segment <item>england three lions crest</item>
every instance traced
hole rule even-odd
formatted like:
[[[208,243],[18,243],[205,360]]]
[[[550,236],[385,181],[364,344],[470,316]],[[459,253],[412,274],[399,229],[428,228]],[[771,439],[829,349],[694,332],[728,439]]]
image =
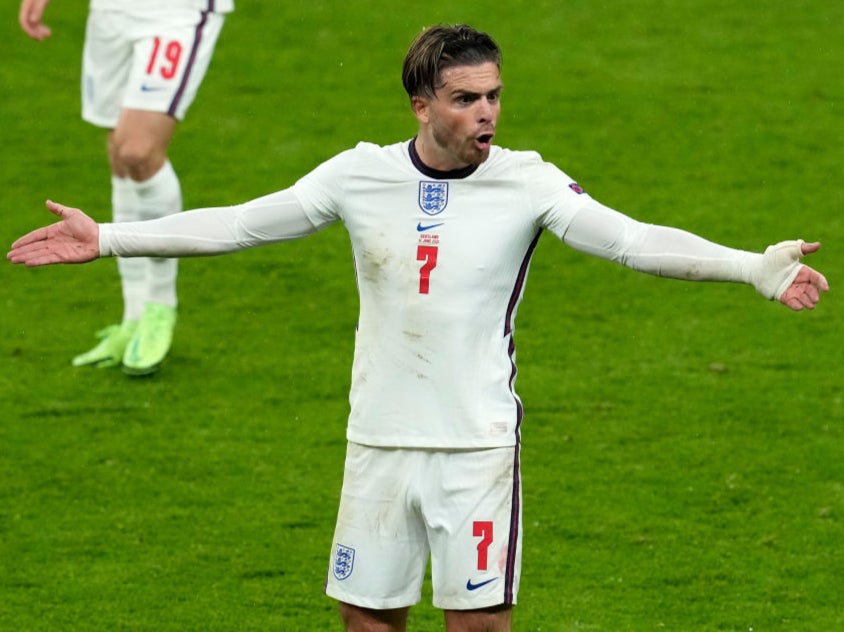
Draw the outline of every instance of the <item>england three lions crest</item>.
[[[335,551],[332,570],[335,577],[341,581],[347,579],[352,573],[354,564],[355,550],[351,548],[338,543]]]
[[[419,206],[427,215],[435,215],[440,213],[446,208],[448,201],[448,182],[419,181]]]

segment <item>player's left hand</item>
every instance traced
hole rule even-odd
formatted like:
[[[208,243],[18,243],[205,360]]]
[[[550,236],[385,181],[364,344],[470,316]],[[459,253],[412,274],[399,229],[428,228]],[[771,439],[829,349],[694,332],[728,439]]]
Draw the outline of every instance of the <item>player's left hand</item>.
[[[820,299],[820,293],[829,290],[829,285],[825,277],[815,270],[805,265],[801,265],[799,271],[789,287],[779,296],[779,301],[794,310],[813,309]],[[816,252],[822,245],[818,242],[812,243],[800,243],[800,254],[804,256]]]

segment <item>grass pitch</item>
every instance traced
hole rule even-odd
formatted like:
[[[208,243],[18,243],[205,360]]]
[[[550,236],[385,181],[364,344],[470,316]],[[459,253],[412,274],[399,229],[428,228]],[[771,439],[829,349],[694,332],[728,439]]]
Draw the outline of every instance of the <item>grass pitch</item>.
[[[789,0],[756,6],[718,0],[480,4],[461,0],[408,7],[379,2],[240,3],[224,29],[209,76],[172,146],[188,207],[236,203],[286,186],[317,163],[362,139],[385,143],[411,137],[415,127],[398,79],[406,44],[424,24],[464,21],[491,32],[504,48],[504,92],[498,144],[537,151],[575,177],[595,198],[644,220],[683,227],[725,244],[757,250],[782,239],[801,237],[825,242],[813,261],[834,286],[814,314],[794,314],[740,286],[692,284],[653,279],[580,255],[544,236],[537,251],[517,325],[519,389],[527,411],[523,429],[525,551],[516,630],[832,630],[842,628],[844,465],[841,366],[842,191],[840,185],[844,5]],[[92,332],[121,315],[115,262],[35,270],[0,266],[0,628],[12,630],[339,630],[334,604],[321,593],[340,485],[352,339],[357,307],[348,238],[336,226],[307,240],[214,259],[182,261],[180,318],[173,353],[155,378],[131,381],[118,371],[73,370],[68,360],[93,342]],[[3,141],[0,234],[4,243],[49,220],[42,202],[47,196],[108,219],[108,174],[103,133],[79,121],[78,72],[85,3],[53,3],[47,15],[55,37],[40,44],[25,39],[9,13],[0,30],[9,62],[0,68],[6,95],[0,107]],[[429,632],[444,627],[426,589],[425,601],[412,611],[410,629]]]

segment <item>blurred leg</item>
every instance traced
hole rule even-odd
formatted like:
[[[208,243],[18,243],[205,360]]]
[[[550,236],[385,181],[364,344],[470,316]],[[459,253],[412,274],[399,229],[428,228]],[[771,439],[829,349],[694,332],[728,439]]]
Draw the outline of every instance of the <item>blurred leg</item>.
[[[406,628],[408,612],[408,608],[403,608],[387,610],[374,610],[360,607],[345,603],[339,601],[339,610],[347,632],[404,632]]]

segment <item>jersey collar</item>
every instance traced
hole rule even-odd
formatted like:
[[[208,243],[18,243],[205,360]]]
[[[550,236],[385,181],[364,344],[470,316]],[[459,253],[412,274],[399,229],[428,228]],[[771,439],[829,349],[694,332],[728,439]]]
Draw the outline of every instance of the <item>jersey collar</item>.
[[[467,177],[477,170],[478,165],[469,165],[463,168],[444,171],[431,168],[424,164],[418,154],[415,148],[415,144],[416,136],[409,143],[409,152],[410,158],[415,168],[428,177],[439,180],[446,179],[462,179]]]

